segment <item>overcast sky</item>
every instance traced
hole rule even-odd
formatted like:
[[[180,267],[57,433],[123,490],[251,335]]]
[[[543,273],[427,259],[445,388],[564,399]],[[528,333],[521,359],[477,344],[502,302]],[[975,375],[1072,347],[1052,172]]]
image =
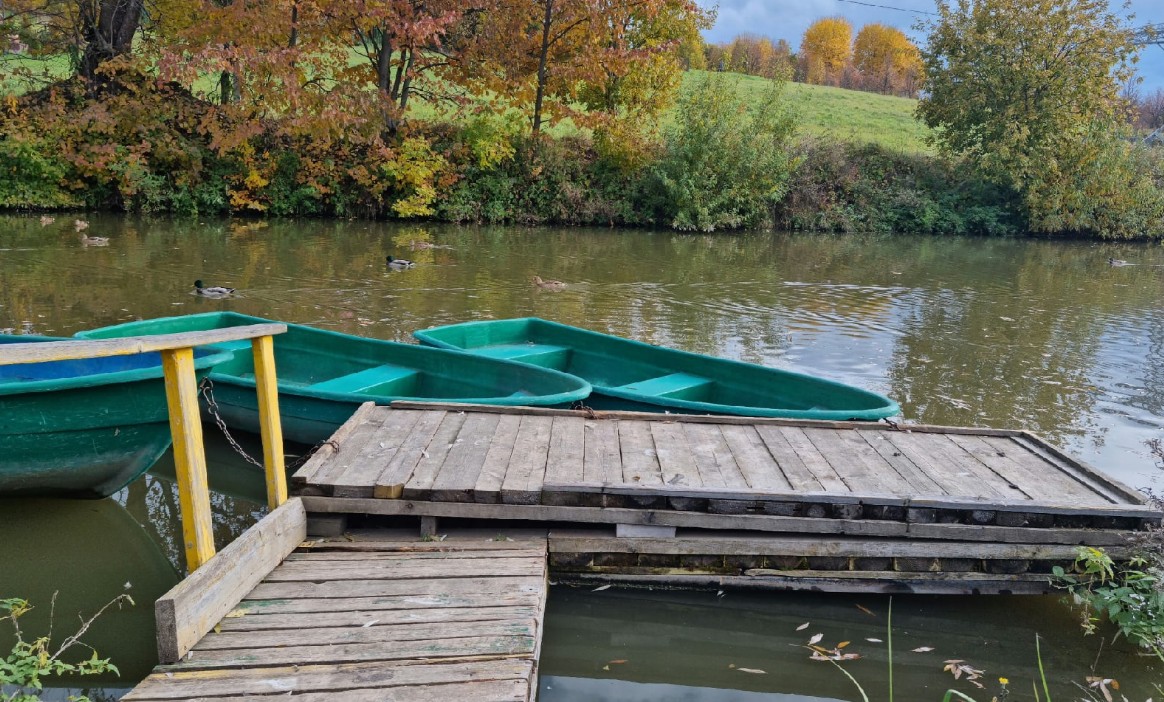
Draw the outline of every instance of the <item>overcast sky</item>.
[[[866,24],[875,22],[897,27],[920,43],[925,39],[911,28],[918,19],[925,19],[934,8],[934,0],[863,0],[859,3],[854,0],[717,0],[698,0],[704,7],[719,6],[716,25],[704,35],[709,42],[725,42],[742,33],[750,33],[788,41],[796,49],[806,28],[814,21],[824,17],[843,16],[853,24],[855,31]],[[1154,45],[1142,47],[1140,62],[1137,67],[1144,80],[1140,90],[1150,91],[1164,86],[1164,48]],[[1147,24],[1164,24],[1164,0],[1131,0],[1131,11],[1135,16],[1133,22],[1136,26]],[[1112,6],[1119,7],[1122,3],[1116,2]],[[889,9],[885,6],[902,9]]]

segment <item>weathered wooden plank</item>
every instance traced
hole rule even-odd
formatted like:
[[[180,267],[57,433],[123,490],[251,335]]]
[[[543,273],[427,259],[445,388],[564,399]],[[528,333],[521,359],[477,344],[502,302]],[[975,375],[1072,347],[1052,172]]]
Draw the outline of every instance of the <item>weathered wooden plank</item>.
[[[300,550],[291,554],[285,559],[285,563],[296,562],[311,562],[316,563],[337,561],[354,562],[373,562],[418,563],[433,560],[451,561],[470,560],[485,560],[497,558],[540,558],[544,553],[544,543],[542,549],[525,548],[506,550],[501,549],[481,550],[469,550],[451,549],[440,551],[387,551],[373,550],[369,551],[355,550]]]
[[[233,618],[239,617],[290,614],[298,616],[315,613],[391,611],[404,614],[417,608],[428,608],[422,611],[440,608],[484,609],[488,608],[531,607],[537,605],[537,589],[528,588],[522,591],[507,593],[491,592],[473,592],[394,595],[382,596],[312,597],[262,599],[246,599],[226,616]]]
[[[806,467],[804,462],[795,449],[791,446],[779,427],[765,426],[756,426],[757,432],[793,490],[808,492],[820,491],[825,488],[812,472]]]
[[[848,432],[829,429],[806,431],[808,437],[852,492],[866,494],[884,494],[904,497],[912,494],[909,485],[863,439]]]
[[[802,591],[839,593],[932,594],[976,595],[985,594],[1046,594],[1054,591],[1046,575],[1036,574],[999,575],[970,573],[927,573],[868,571],[818,571],[808,570],[786,571],[765,571],[753,570],[750,575],[730,576],[719,574],[695,575],[619,575],[576,573],[559,576],[559,581],[593,584],[618,583],[642,587],[710,588],[767,591]]]
[[[586,421],[583,472],[583,482],[610,484],[622,482],[623,467],[619,445],[617,423],[608,421]]]
[[[704,487],[747,488],[747,481],[737,465],[729,447],[718,426],[692,423],[682,423],[690,447]]]
[[[534,552],[544,551],[546,529],[505,529],[501,530],[484,528],[477,530],[466,529],[446,534],[443,540],[435,541],[419,539],[409,530],[403,538],[400,532],[385,530],[352,529],[347,531],[340,537],[323,537],[304,542],[299,548],[304,551],[336,551],[373,549],[377,552],[417,554],[424,553],[466,553],[478,551],[518,550]]]
[[[691,449],[687,442],[686,434],[679,423],[656,422],[649,425],[660,467],[660,472],[663,483],[667,485],[680,485],[701,487],[703,483]]]
[[[823,489],[830,492],[842,494],[851,492],[851,489],[809,438],[803,428],[780,426],[778,430],[798,456],[807,469],[821,485]]]
[[[535,504],[539,501],[540,489],[543,482],[548,457],[549,439],[552,427],[553,418],[541,416],[523,416],[519,425],[510,462],[503,481],[500,496],[502,502],[514,504]]]
[[[515,415],[499,415],[499,421],[486,453],[474,490],[474,500],[478,502],[496,503],[500,501],[500,495],[503,483],[512,455],[520,423],[520,417]]]
[[[750,426],[722,426],[721,431],[733,455],[736,464],[740,469],[751,488],[758,490],[792,490],[791,486],[754,427]]]
[[[522,557],[518,558],[485,558],[438,560],[410,560],[406,561],[388,560],[340,561],[298,561],[286,562],[276,568],[265,578],[265,582],[361,580],[388,579],[483,577],[506,575],[517,576],[536,575],[540,570],[541,564],[539,559]]]
[[[581,480],[584,472],[585,435],[585,420],[580,417],[554,417],[551,429],[544,481],[564,481]]]
[[[303,504],[299,499],[293,498],[266,516],[200,568],[155,602],[155,616],[157,624],[159,661],[176,662],[229,611],[273,568],[306,537],[306,519]]]
[[[1033,495],[1026,493],[1020,486],[994,470],[957,444],[948,436],[935,436],[928,437],[938,450],[950,458],[951,462],[961,471],[973,476],[979,482],[990,487],[1005,499],[1033,499]]]
[[[886,432],[877,432],[860,430],[855,433],[877,452],[884,461],[891,465],[909,486],[911,490],[911,496],[920,495],[940,496],[946,494],[945,490],[922,469],[915,464],[891,443],[886,437]]]
[[[469,415],[459,412],[447,412],[432,437],[403,488],[403,497],[407,499],[428,498],[437,475],[453,447]]]
[[[296,702],[334,702],[338,697],[347,702],[446,702],[450,700],[470,700],[486,702],[525,702],[529,700],[528,683],[523,680],[486,680],[449,684],[426,684],[377,688],[352,688],[337,683],[337,689],[308,692],[293,695]],[[287,692],[273,692],[267,695],[221,696],[193,696],[191,700],[212,702],[247,702],[259,699],[286,697]],[[132,699],[140,701],[147,698],[136,697]]]
[[[427,579],[350,581],[318,582],[264,582],[254,587],[247,599],[257,600],[270,599],[375,597],[415,595],[460,595],[482,593],[492,593],[498,596],[508,593],[537,593],[544,584],[536,577],[479,578]],[[437,505],[456,505],[460,503],[433,503]],[[376,501],[390,505],[396,501]]]
[[[385,423],[393,420],[394,412],[386,407],[375,407],[352,432],[341,446],[339,452],[329,461],[318,469],[312,479],[312,484],[330,490],[332,494],[336,494],[334,490],[337,479],[355,465],[356,460],[371,453],[380,451],[378,434]],[[397,414],[394,419],[399,419],[401,415]]]
[[[231,612],[235,615],[223,619],[218,626],[219,632],[288,630],[312,630],[320,628],[355,627],[391,625],[513,621],[535,621],[539,613],[535,604],[519,607],[491,606],[484,604],[476,607],[447,607],[387,610],[383,609],[362,610],[348,604],[342,610],[327,612],[264,614],[249,614],[237,608]]]
[[[181,670],[250,666],[268,666],[343,663],[373,660],[403,660],[417,658],[431,659],[476,657],[527,656],[532,653],[535,644],[529,636],[485,636],[444,639],[433,641],[404,641],[388,647],[382,643],[284,647],[256,649],[190,651],[179,665]]]
[[[1066,499],[1083,503],[1108,503],[1088,488],[1037,459],[1020,445],[1016,445],[1012,439],[966,436],[951,437],[951,440],[969,454],[1015,484],[1035,502]]]
[[[1025,435],[1014,438],[1014,441],[1076,480],[1082,483],[1110,503],[1143,502],[1144,498],[1135,491],[1100,473],[1084,468],[1078,461],[1067,456],[1050,445],[1043,442],[1033,435]]]
[[[410,479],[417,465],[425,456],[428,447],[445,418],[445,412],[427,411],[418,420],[411,432],[400,445],[394,457],[376,478],[373,493],[376,498],[396,499],[402,495],[405,483]]]
[[[385,416],[369,442],[354,455],[346,457],[347,468],[333,479],[332,494],[337,497],[374,497],[375,483],[380,474],[396,455],[404,439],[415,427],[421,416],[421,412],[409,411],[385,410]],[[341,457],[337,456],[333,461],[341,462]],[[369,423],[375,422],[370,418]]]
[[[390,688],[441,685],[482,681],[525,681],[532,675],[533,664],[530,660],[505,659],[498,661],[480,661],[434,664],[388,663],[380,661],[350,664],[285,667],[244,668],[237,670],[178,671],[150,676],[122,699],[131,702],[144,702],[148,700],[183,700],[232,696],[300,695],[315,692],[346,692],[358,689],[389,692]],[[455,697],[447,699],[482,699],[474,697]]]
[[[472,501],[474,489],[495,431],[500,420],[500,415],[476,414],[468,414],[465,418],[462,428],[432,484],[431,499],[445,501]]]
[[[638,420],[625,420],[618,423],[619,444],[623,473],[621,482],[643,485],[661,485],[662,479],[658,458],[649,422]]]
[[[350,418],[334,433],[330,439],[318,448],[315,452],[292,476],[292,482],[296,485],[302,485],[308,483],[323,466],[333,459],[354,431],[368,420],[376,411],[376,406],[374,402],[367,402],[362,404]]]
[[[285,333],[287,328],[284,323],[265,323],[199,331],[95,340],[71,340],[54,342],[21,343],[5,344],[0,353],[0,365],[118,356],[148,352],[189,348],[238,340],[251,339]]]
[[[276,648],[280,647],[412,642],[437,642],[448,639],[502,636],[532,636],[536,633],[534,618],[480,621],[403,623],[382,622],[370,618],[371,625],[251,631],[225,631],[208,635],[193,649],[196,655],[205,651]]]
[[[889,442],[908,459],[919,467],[953,499],[962,498],[1000,497],[997,492],[976,482],[972,476],[963,474],[948,463],[948,459],[940,453],[932,450],[932,443],[910,432],[896,432],[883,435]]]

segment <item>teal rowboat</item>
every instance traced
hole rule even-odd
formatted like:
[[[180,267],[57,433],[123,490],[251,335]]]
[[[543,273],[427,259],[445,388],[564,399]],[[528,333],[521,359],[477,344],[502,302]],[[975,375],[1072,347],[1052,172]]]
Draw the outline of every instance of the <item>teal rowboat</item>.
[[[328,439],[365,401],[385,404],[401,399],[501,405],[566,406],[589,396],[591,388],[586,381],[555,371],[449,351],[356,336],[289,323],[287,332],[273,337],[281,422],[285,439],[310,444]],[[249,341],[218,344],[210,348],[234,351],[232,359],[214,367],[210,377],[219,413],[228,426],[258,433],[259,425],[253,358]],[[134,322],[83,332],[77,336],[93,339],[206,330],[263,323],[271,320],[228,312],[217,312]]]
[[[599,409],[624,409],[824,420],[876,420],[900,413],[899,405],[882,395],[840,383],[803,374],[661,347],[535,318],[460,323],[418,331],[413,336],[426,345],[448,349],[456,349],[491,358],[514,360],[575,375],[593,384],[593,394],[586,404]]]
[[[35,495],[96,498],[109,496],[146,472],[169,447],[171,438],[160,354],[148,353],[123,356],[0,366],[0,496]],[[212,365],[229,360],[230,355],[201,352],[195,356],[196,373],[204,376]],[[7,344],[71,341],[48,337],[0,335],[0,356]]]

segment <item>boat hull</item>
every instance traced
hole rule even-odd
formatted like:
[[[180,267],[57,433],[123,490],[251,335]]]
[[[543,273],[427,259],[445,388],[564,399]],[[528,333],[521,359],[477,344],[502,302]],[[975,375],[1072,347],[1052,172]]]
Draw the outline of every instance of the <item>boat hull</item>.
[[[0,496],[43,496],[99,498],[113,494],[148,470],[169,447],[171,439],[160,354],[154,353],[106,358],[0,366]],[[226,355],[199,353],[195,359],[196,374],[205,375],[213,364],[230,358]],[[0,354],[5,343],[68,341],[43,337],[0,337]]]
[[[537,365],[579,376],[592,384],[594,390],[587,404],[596,409],[642,409],[674,412],[826,420],[876,420],[900,413],[897,403],[876,393],[813,376],[661,347],[535,318],[461,323],[418,331],[413,334],[422,344]]]
[[[477,404],[567,407],[590,396],[590,384],[573,376],[523,364],[414,345],[360,337],[289,323],[287,333],[274,336],[274,351],[279,397],[279,408],[284,438],[309,445],[328,439],[365,401],[385,405],[395,400],[454,402]],[[215,367],[210,376],[217,413],[228,427],[259,432],[259,419],[250,342],[231,342],[211,347],[232,352],[232,359]],[[265,319],[227,312],[218,312],[135,322],[78,333],[78,337],[97,338],[196,331],[269,322]]]

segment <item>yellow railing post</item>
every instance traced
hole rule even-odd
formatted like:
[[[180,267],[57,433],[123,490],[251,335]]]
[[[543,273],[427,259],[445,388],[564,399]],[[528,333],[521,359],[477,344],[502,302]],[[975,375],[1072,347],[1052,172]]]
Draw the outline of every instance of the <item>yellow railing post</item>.
[[[204,451],[192,347],[161,351],[178,486],[185,553],[188,571],[193,572],[215,554],[213,538],[206,463]]]
[[[285,502],[288,495],[284,463],[281,423],[278,402],[273,341],[272,336],[263,336],[252,339],[252,347],[254,359],[256,387],[260,419],[260,428],[264,451],[264,461],[269,509],[273,510]]]

